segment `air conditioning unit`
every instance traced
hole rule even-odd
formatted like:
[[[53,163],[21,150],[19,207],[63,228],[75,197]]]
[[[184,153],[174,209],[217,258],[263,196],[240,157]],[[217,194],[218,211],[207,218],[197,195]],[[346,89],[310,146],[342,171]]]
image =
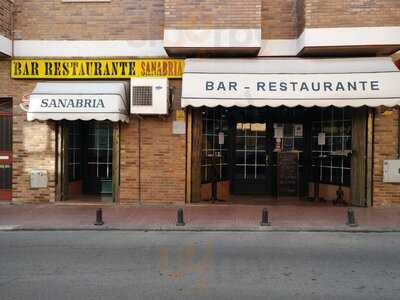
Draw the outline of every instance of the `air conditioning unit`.
[[[169,95],[168,78],[131,78],[131,114],[141,114],[164,115],[168,114],[169,108]]]

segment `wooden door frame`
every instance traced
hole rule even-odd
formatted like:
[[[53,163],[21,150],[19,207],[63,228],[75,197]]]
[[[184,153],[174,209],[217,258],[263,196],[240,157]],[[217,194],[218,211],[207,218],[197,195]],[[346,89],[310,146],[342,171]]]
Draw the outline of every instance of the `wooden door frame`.
[[[113,122],[113,145],[112,152],[113,150],[112,157],[112,196],[113,202],[119,202],[120,172],[120,122]]]
[[[68,144],[68,130],[65,121],[59,121],[56,126],[56,134],[57,138],[56,145],[56,156],[57,154],[56,163],[56,201],[66,201],[68,194],[68,155],[66,148]],[[112,169],[112,196],[113,202],[119,202],[120,170],[120,122],[112,122],[113,144]]]
[[[368,154],[369,149],[372,145],[371,142],[372,134],[368,127],[373,125],[371,117],[368,107],[362,107],[354,109],[352,121],[352,148],[351,171],[351,204],[355,206],[367,206],[372,204],[372,191],[368,189],[368,181],[372,180],[372,175],[366,175],[370,172],[372,172],[372,159],[370,162]],[[371,143],[370,147],[367,146]],[[371,159],[372,157],[372,151],[371,154]]]
[[[234,192],[235,188],[235,183],[238,184],[238,181],[234,179],[235,170],[236,154],[236,136],[237,132],[236,127],[236,123],[241,123],[236,120],[232,120],[229,123],[230,127],[229,129],[231,137],[230,150],[229,148],[230,158],[230,166],[229,170],[230,184],[230,193],[234,195],[272,195],[273,188],[272,187],[272,183],[269,179],[272,173],[270,168],[266,166],[266,177],[264,181],[265,187],[265,193],[254,193],[256,194],[240,193]],[[270,155],[268,145],[268,124],[267,120],[264,120],[264,124],[266,125],[265,138],[265,144],[266,154]],[[252,124],[257,122],[242,122],[244,123],[248,123]],[[247,184],[252,185],[251,180]],[[244,179],[242,184],[246,184]],[[260,121],[256,123],[261,123]],[[256,180],[253,182],[256,183]]]
[[[66,201],[68,193],[68,153],[66,153],[66,147],[68,144],[68,129],[66,125],[65,121],[59,121],[56,125],[56,135],[57,139],[56,144],[56,156],[57,154],[56,163],[56,201]]]

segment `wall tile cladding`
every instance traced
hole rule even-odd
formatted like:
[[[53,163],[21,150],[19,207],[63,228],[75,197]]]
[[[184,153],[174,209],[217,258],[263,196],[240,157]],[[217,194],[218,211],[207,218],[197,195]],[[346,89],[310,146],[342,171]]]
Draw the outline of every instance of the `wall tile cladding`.
[[[0,0],[0,35],[2,35],[10,39],[11,37],[12,17],[12,12],[13,6],[14,4],[9,0]]]
[[[237,0],[224,1],[218,0],[165,0],[165,29],[212,29],[235,28],[261,28],[261,0],[247,0],[249,1]]]
[[[6,60],[0,60],[0,97],[13,97],[13,158],[12,181],[13,186],[12,195],[14,202],[43,202],[54,201],[55,197],[55,167],[56,163],[55,158],[55,140],[56,136],[55,131],[55,122],[27,122],[26,117],[26,113],[18,106],[23,95],[30,93],[33,89],[37,81],[29,80],[10,80],[10,61]],[[46,170],[48,174],[48,188],[34,189],[30,189],[30,173],[32,169],[37,169]]]
[[[163,39],[164,0],[114,0],[104,3],[64,3],[60,0],[16,0],[15,31],[15,39],[72,40],[102,40]]]
[[[309,28],[340,27],[395,26],[400,26],[400,0],[339,0],[332,1],[320,0],[300,0],[300,2],[304,2],[304,7],[303,11],[304,17],[304,26],[299,28],[301,32],[304,27]],[[299,16],[300,20],[303,16]]]

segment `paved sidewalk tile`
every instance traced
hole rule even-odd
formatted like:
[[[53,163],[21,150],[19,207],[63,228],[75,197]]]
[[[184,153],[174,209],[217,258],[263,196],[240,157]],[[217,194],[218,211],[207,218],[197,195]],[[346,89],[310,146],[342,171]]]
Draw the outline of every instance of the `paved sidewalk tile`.
[[[61,205],[48,204],[44,205],[0,205],[0,230],[43,229],[55,230],[68,229],[78,230],[83,229],[154,230],[286,230],[393,230],[400,230],[400,208],[353,208],[358,226],[353,228],[346,225],[348,207],[320,206],[298,206],[282,205],[266,206],[271,224],[268,228],[260,226],[263,206],[225,205],[193,205],[183,206],[186,226],[182,227],[176,227],[176,217],[178,206],[161,207],[155,206],[132,206],[90,205]],[[94,226],[96,209],[102,207],[105,226]]]

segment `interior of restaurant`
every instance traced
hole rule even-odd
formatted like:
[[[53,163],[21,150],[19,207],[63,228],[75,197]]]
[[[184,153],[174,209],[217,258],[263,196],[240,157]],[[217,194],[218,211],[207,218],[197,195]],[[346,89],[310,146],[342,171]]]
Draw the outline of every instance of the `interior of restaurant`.
[[[314,203],[343,205],[351,201],[352,144],[353,112],[358,109],[348,107],[340,108],[331,106],[327,107],[297,107],[293,108],[283,107],[266,107],[258,108],[249,106],[244,108],[230,107],[201,108],[202,127],[201,176],[201,200],[221,203],[256,204],[297,204]]]

